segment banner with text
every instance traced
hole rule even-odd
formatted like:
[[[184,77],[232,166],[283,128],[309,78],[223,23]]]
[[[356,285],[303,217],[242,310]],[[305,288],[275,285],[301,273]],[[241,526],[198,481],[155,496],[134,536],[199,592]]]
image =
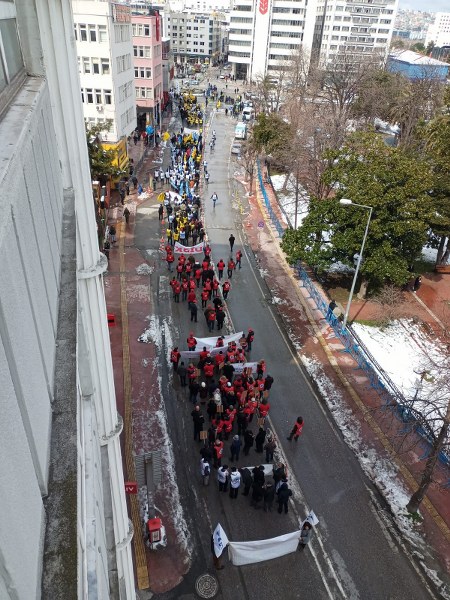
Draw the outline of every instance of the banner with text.
[[[184,246],[179,243],[180,242],[175,242],[174,249],[174,253],[177,254],[190,254],[203,253],[204,251],[204,244],[202,243],[192,246]]]
[[[296,551],[300,537],[300,530],[269,539],[246,542],[229,542],[228,547],[229,558],[233,565],[238,566],[260,562],[277,558]]]

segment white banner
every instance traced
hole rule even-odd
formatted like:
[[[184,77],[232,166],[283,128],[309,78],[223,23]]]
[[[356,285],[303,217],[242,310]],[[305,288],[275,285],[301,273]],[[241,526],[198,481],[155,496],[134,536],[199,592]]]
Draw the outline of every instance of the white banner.
[[[269,539],[247,542],[229,542],[228,549],[229,558],[233,565],[238,566],[260,562],[277,558],[296,551],[300,537],[300,531],[297,531]]]
[[[214,546],[214,550],[216,557],[220,557],[223,552],[224,548],[230,543],[223,529],[219,523],[218,523],[213,533]]]
[[[251,368],[252,372],[252,374],[256,374],[257,370],[257,367],[258,363],[256,362],[250,362],[246,363],[233,363],[234,369],[235,369],[234,374],[235,375],[241,374],[246,368]]]
[[[202,338],[197,338],[197,345],[195,351],[181,351],[181,359],[189,361],[198,359],[200,357],[200,353],[205,346],[207,350],[213,357],[221,351],[226,354],[228,342],[234,341],[238,342],[244,332],[240,332],[236,334],[224,336],[224,347],[215,347],[218,337]],[[234,364],[235,368],[236,370],[236,364]]]
[[[203,253],[204,251],[204,244],[202,243],[198,244],[194,246],[184,246],[179,243],[180,242],[175,242],[174,249],[174,253],[177,254],[188,254]]]

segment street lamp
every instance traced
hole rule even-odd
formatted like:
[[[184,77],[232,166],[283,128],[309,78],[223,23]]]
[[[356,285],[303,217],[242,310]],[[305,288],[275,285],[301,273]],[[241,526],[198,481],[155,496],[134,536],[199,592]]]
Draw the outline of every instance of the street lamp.
[[[347,324],[348,317],[351,305],[353,295],[358,275],[363,253],[365,244],[372,215],[373,207],[354,203],[351,199],[343,198],[339,201],[341,205],[349,206],[350,205],[367,209],[369,209],[369,214],[367,223],[362,243],[360,252],[358,257],[354,275],[347,305],[343,321],[343,328],[345,328]]]

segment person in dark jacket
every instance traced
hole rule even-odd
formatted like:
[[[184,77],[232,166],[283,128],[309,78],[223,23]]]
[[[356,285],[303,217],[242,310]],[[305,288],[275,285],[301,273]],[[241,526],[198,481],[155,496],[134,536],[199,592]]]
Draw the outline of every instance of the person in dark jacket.
[[[254,442],[254,436],[251,430],[246,430],[244,436],[244,447],[243,451],[245,456],[248,456],[251,447],[253,446]]]
[[[230,460],[231,462],[238,461],[241,447],[241,441],[239,437],[239,435],[235,435],[230,446],[230,455],[231,453]]]
[[[187,383],[186,381],[187,371],[187,370],[183,361],[177,368],[177,372],[180,379],[180,383],[182,387],[186,387]]]
[[[256,509],[260,508],[259,504],[260,502],[263,498],[264,490],[263,491],[263,486],[259,480],[254,480],[252,489],[251,506],[252,506]]]
[[[216,414],[217,406],[213,398],[211,398],[208,403],[207,408],[207,412],[209,419],[210,422],[214,419]]]
[[[204,418],[201,412],[199,404],[198,406],[197,404],[191,414],[193,420],[194,430],[194,441],[200,441],[200,431],[203,431]]]
[[[265,431],[261,426],[255,438],[255,442],[256,446],[255,450],[258,454],[263,452],[264,441],[265,443],[266,433]]]
[[[189,394],[190,392],[189,401],[196,405],[197,400],[197,396],[200,388],[199,384],[194,380],[193,379],[189,385]]]
[[[266,463],[268,463],[272,462],[274,456],[274,452],[276,448],[276,442],[273,437],[269,437],[266,444],[264,448],[266,453]]]
[[[247,416],[244,411],[242,407],[241,407],[237,415],[238,435],[244,435],[248,425],[248,421]]]
[[[288,512],[288,503],[289,499],[292,495],[292,491],[289,488],[286,480],[283,480],[282,483],[277,492],[278,512],[280,515],[284,509],[285,514],[289,513]]]
[[[242,481],[244,485],[244,490],[243,494],[244,496],[248,496],[253,482],[252,474],[248,468],[244,468],[240,470],[242,478]]]
[[[263,507],[265,512],[271,512],[272,510],[273,503],[275,496],[275,489],[273,484],[271,483],[266,483],[264,486],[264,491],[263,489],[264,494],[263,501],[264,499]]]

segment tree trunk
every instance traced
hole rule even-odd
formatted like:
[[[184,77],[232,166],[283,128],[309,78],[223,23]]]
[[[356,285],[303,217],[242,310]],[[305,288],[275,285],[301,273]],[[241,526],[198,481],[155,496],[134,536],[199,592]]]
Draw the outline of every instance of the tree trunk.
[[[441,236],[439,243],[438,251],[437,253],[436,262],[435,266],[442,264],[442,258],[444,254],[444,248],[446,237],[447,236]]]
[[[448,238],[447,241],[446,249],[443,255],[441,260],[441,264],[446,264],[450,255],[450,238]]]
[[[421,503],[425,496],[432,479],[435,466],[438,459],[439,453],[442,449],[446,440],[447,434],[449,428],[450,414],[450,402],[447,410],[447,414],[440,431],[432,446],[432,449],[421,478],[418,489],[414,492],[409,501],[406,508],[411,513],[416,513],[418,510]]]

